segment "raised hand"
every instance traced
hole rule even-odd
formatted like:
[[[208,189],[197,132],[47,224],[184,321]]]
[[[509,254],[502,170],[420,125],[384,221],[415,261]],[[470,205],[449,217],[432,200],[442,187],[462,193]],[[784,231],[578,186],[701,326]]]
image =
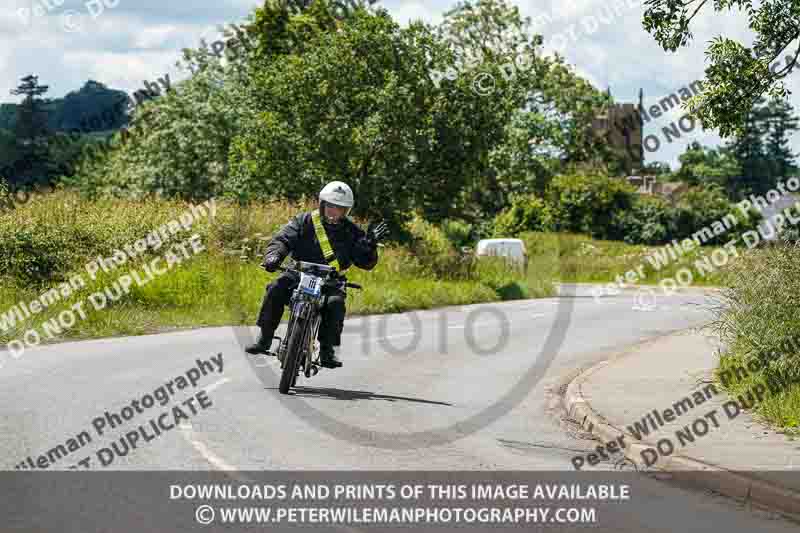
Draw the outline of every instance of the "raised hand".
[[[385,221],[381,221],[379,222],[374,222],[369,225],[367,231],[367,239],[370,244],[373,245],[377,244],[377,242],[383,239],[388,233],[389,229]]]

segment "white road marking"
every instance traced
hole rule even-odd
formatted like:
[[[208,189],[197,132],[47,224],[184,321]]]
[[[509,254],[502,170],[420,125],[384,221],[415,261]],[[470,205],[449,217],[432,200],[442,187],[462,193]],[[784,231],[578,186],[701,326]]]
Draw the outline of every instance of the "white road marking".
[[[231,379],[226,377],[225,377],[211,384],[204,388],[204,391],[208,393],[214,390],[220,386],[232,380]]]
[[[214,467],[219,470],[233,473],[229,476],[241,482],[251,481],[235,473],[236,468],[232,466],[216,455],[202,442],[196,438],[191,424],[184,422],[179,425],[181,432],[184,437],[198,452],[205,459]]]
[[[225,472],[230,477],[240,482],[250,482],[251,480],[236,473],[237,469],[212,452],[205,444],[196,437],[192,424],[189,422],[181,422],[178,426],[184,439],[210,464],[217,469]],[[230,381],[230,378],[223,378],[206,387],[202,390],[209,392]]]
[[[253,483],[256,481],[244,475],[239,474],[237,468],[231,465],[215,454],[202,442],[195,435],[191,423],[187,422],[180,422],[179,428],[183,437],[215,468],[223,472],[232,479],[241,483]],[[228,378],[223,378],[205,388],[207,392],[216,388],[231,380]],[[362,530],[345,525],[341,525],[337,527],[345,531],[361,533]]]

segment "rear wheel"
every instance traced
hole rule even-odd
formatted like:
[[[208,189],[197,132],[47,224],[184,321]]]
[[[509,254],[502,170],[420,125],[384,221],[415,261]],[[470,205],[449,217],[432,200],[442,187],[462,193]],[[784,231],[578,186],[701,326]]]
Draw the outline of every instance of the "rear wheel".
[[[297,318],[291,329],[292,329],[288,342],[286,352],[283,369],[279,386],[279,392],[283,394],[287,394],[290,388],[294,385],[297,373],[299,360],[303,350],[303,346],[302,342],[305,337],[306,323],[305,319]]]

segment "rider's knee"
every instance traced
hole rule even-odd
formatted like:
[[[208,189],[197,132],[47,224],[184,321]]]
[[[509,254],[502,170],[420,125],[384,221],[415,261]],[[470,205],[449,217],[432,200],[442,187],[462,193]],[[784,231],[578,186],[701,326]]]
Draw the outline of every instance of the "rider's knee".
[[[267,294],[269,298],[276,297],[287,300],[294,288],[293,285],[292,280],[282,276],[280,276],[267,285]]]
[[[326,304],[331,310],[338,310],[343,312],[345,309],[345,297],[338,295],[332,295],[328,297]]]

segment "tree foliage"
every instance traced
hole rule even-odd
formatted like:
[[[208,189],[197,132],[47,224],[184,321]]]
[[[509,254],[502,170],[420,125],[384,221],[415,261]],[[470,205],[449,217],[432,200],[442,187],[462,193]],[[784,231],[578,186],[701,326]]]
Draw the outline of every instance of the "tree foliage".
[[[479,231],[518,194],[543,193],[553,175],[577,162],[606,162],[602,142],[590,136],[591,118],[609,99],[576,74],[562,59],[541,56],[541,37],[530,32],[529,22],[504,0],[481,0],[456,4],[439,27],[417,22],[401,28],[385,10],[353,7],[342,14],[330,0],[314,0],[298,10],[280,0],[266,0],[253,14],[244,29],[250,45],[225,61],[214,55],[207,44],[184,51],[184,63],[194,74],[167,94],[138,106],[131,117],[130,135],[119,135],[81,165],[73,182],[88,192],[139,195],[154,193],[198,199],[223,194],[245,203],[252,199],[314,197],[325,182],[336,179],[350,183],[357,195],[355,215],[400,219],[417,209],[432,221],[459,218]],[[491,75],[495,82],[493,94],[481,94],[472,83],[479,74]],[[455,69],[459,75],[437,84],[435,73]]]
[[[761,96],[768,94],[771,98],[784,99],[789,93],[782,80],[796,67],[800,47],[790,52],[789,46],[800,38],[800,4],[795,0],[772,0],[766,1],[738,0],[647,0],[643,21],[644,27],[666,51],[674,51],[691,43],[693,36],[690,28],[693,20],[700,13],[738,10],[746,15],[749,28],[756,34],[750,46],[736,40],[721,35],[712,40],[706,52],[710,65],[705,69],[706,79],[703,92],[685,104],[700,120],[706,128],[719,128],[720,136],[727,137],[735,133],[741,133],[750,111]],[[773,70],[769,67],[784,53],[788,53],[786,65]]]
[[[742,174],[741,165],[730,149],[725,147],[711,148],[703,146],[698,141],[694,141],[687,146],[686,151],[679,156],[680,168],[673,174],[673,178],[687,183],[693,186],[712,183],[718,184],[725,189],[728,195],[732,197],[736,196],[737,186],[736,182]]]
[[[578,172],[556,176],[550,184],[544,198],[550,207],[554,230],[587,234],[597,238],[608,239],[622,238],[615,230],[613,221],[616,214],[630,209],[633,201],[634,188],[623,179],[614,178],[599,172]]]
[[[766,104],[761,100],[746,117],[741,131],[724,146],[713,149],[701,145],[696,141],[689,144],[686,151],[678,157],[682,165],[673,175],[674,179],[685,181],[691,185],[714,184],[722,188],[730,199],[739,199],[750,194],[762,194],[775,187],[778,182],[790,176],[796,171],[795,156],[789,146],[789,135],[798,130],[798,120],[789,102],[772,100]]]
[[[485,219],[509,205],[513,196],[542,193],[553,176],[570,163],[591,161],[606,163],[612,159],[605,143],[593,137],[591,131],[592,117],[609,101],[606,96],[576,74],[559,56],[547,57],[540,54],[541,36],[532,33],[529,18],[521,16],[518,8],[502,0],[478,0],[460,2],[446,14],[443,22],[437,29],[438,36],[452,54],[453,64],[458,66],[459,78],[475,79],[482,73],[489,73],[496,82],[513,76],[515,94],[509,99],[510,109],[502,110],[508,117],[499,143],[490,153],[486,166],[471,184],[467,194],[476,219]],[[505,85],[503,95],[509,97],[512,87]]]
[[[322,32],[307,38],[305,47],[299,53],[279,55],[256,71],[253,83],[257,115],[235,142],[232,152],[232,177],[243,196],[271,194],[294,198],[317,191],[325,182],[335,178],[350,182],[358,196],[355,213],[393,218],[418,207],[433,221],[460,214],[475,188],[470,186],[487,173],[490,152],[503,138],[511,113],[523,106],[531,74],[524,73],[506,80],[499,76],[497,91],[490,99],[472,91],[470,76],[462,75],[437,87],[429,72],[453,67],[458,58],[431,27],[417,21],[402,29],[384,10],[373,13],[358,9],[335,31]],[[496,68],[508,58],[490,55],[482,68]],[[461,13],[451,15],[460,21]]]
[[[48,86],[39,84],[38,76],[29,75],[21,79],[19,86],[11,91],[11,95],[24,96],[22,103],[18,106],[14,128],[17,157],[24,163],[15,167],[25,169],[16,175],[7,177],[14,188],[44,181],[50,169],[47,156],[48,150],[47,138],[50,133],[47,119],[48,115],[46,107],[49,102],[42,96],[48,92]]]
[[[789,102],[772,100],[768,104],[766,121],[768,125],[767,137],[765,141],[765,154],[768,161],[771,177],[784,178],[797,171],[798,167],[795,163],[796,154],[793,153],[789,145],[789,136],[800,128],[798,118]]]

